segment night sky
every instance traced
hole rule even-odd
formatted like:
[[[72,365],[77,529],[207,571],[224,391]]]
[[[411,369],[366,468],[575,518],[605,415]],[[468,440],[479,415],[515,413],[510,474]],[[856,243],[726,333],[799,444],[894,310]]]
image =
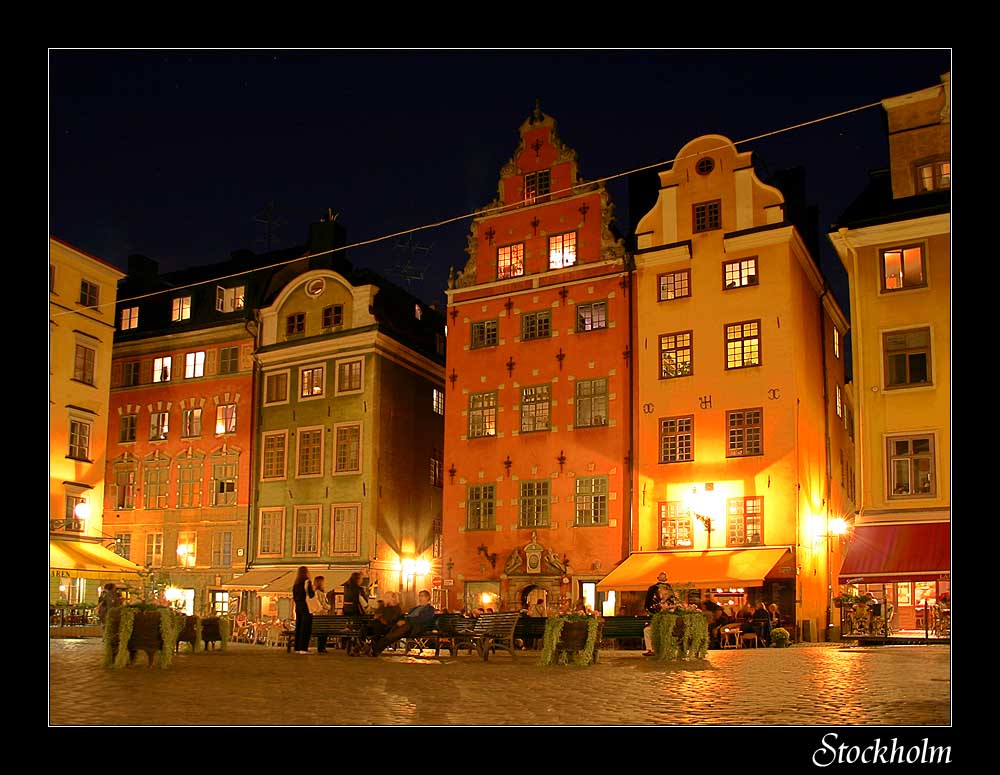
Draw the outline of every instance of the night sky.
[[[124,269],[129,253],[142,253],[158,261],[162,271],[225,260],[235,249],[265,250],[265,227],[256,221],[273,202],[272,249],[305,243],[309,224],[333,210],[352,243],[470,213],[495,198],[500,167],[510,159],[519,141],[517,130],[539,99],[542,110],[556,119],[561,140],[577,151],[582,176],[590,180],[673,159],[687,141],[710,132],[740,140],[935,85],[952,64],[950,50],[708,51],[447,51],[331,50],[49,51],[49,233]],[[753,152],[762,174],[804,165],[808,199],[820,208],[821,235],[866,185],[869,170],[888,167],[888,147],[880,107],[737,146]],[[428,302],[443,303],[448,268],[465,264],[469,220],[347,251],[350,261],[380,272]],[[609,182],[620,232],[628,233],[643,213],[629,213],[626,181]],[[823,236],[820,261],[846,308],[846,285],[829,242]]]

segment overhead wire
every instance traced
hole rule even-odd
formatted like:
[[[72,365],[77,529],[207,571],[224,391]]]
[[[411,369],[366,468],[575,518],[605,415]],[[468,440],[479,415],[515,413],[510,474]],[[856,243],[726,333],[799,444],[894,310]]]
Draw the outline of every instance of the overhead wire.
[[[164,294],[170,294],[207,284],[220,282],[256,272],[277,268],[300,261],[361,247],[426,230],[440,227],[471,218],[480,218],[523,207],[524,201],[514,203],[483,208],[423,225],[402,230],[322,251],[308,253],[275,263],[187,284],[176,286],[116,300],[113,304],[136,301]],[[724,149],[727,145],[720,145],[714,148],[646,165],[595,179],[584,181],[568,187],[549,192],[549,197],[571,193],[578,189],[587,188],[640,172],[661,167],[711,152]],[[735,141],[731,145],[738,146],[858,112],[881,105],[881,100]],[[77,313],[77,309],[54,313],[52,317]],[[87,307],[91,309],[100,309],[113,303],[107,302]]]

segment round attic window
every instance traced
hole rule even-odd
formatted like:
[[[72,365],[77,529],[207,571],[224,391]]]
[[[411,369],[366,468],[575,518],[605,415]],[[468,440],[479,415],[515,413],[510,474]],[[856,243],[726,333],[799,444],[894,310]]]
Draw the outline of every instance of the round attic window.
[[[306,294],[312,297],[317,297],[324,291],[325,285],[325,281],[321,278],[317,278],[308,282],[305,287]]]
[[[706,157],[699,160],[696,164],[696,170],[699,175],[708,175],[714,170],[715,162],[713,158],[709,157]]]

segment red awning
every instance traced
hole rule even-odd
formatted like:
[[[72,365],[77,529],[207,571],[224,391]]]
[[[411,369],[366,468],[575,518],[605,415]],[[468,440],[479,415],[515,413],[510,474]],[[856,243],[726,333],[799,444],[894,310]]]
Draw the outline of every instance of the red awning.
[[[867,525],[856,527],[839,576],[840,582],[854,581],[872,583],[914,580],[933,580],[950,573],[950,522],[885,525]]]

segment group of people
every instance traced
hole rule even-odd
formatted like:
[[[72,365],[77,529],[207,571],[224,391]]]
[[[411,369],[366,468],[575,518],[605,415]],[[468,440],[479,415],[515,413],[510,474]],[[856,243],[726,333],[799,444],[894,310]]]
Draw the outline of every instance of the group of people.
[[[722,628],[732,624],[738,624],[741,633],[755,633],[765,646],[770,644],[771,630],[781,625],[781,616],[777,604],[773,603],[767,605],[762,601],[753,606],[748,602],[737,611],[731,607],[724,607],[715,601],[711,593],[707,593],[705,597],[696,605],[709,616],[709,648],[721,648]],[[657,581],[647,589],[644,605],[645,610],[651,615],[670,609],[680,603],[668,579],[667,572],[660,572],[657,577]],[[643,631],[645,649],[644,656],[654,656],[651,625],[647,625]]]
[[[373,641],[369,653],[375,658],[390,645],[406,637],[415,637],[430,627],[436,614],[429,591],[421,590],[418,594],[419,603],[404,615],[397,594],[390,591],[372,612],[373,618],[369,626]],[[326,590],[324,576],[311,578],[307,566],[300,566],[292,590],[297,622],[295,630],[294,650],[296,654],[307,654],[312,632],[312,615],[327,615],[335,610],[335,590]],[[362,584],[361,572],[353,572],[345,584],[342,612],[343,616],[357,616],[365,614],[369,601],[368,592]],[[317,653],[327,653],[327,636],[317,634]],[[348,642],[348,656],[358,656],[359,652]]]

